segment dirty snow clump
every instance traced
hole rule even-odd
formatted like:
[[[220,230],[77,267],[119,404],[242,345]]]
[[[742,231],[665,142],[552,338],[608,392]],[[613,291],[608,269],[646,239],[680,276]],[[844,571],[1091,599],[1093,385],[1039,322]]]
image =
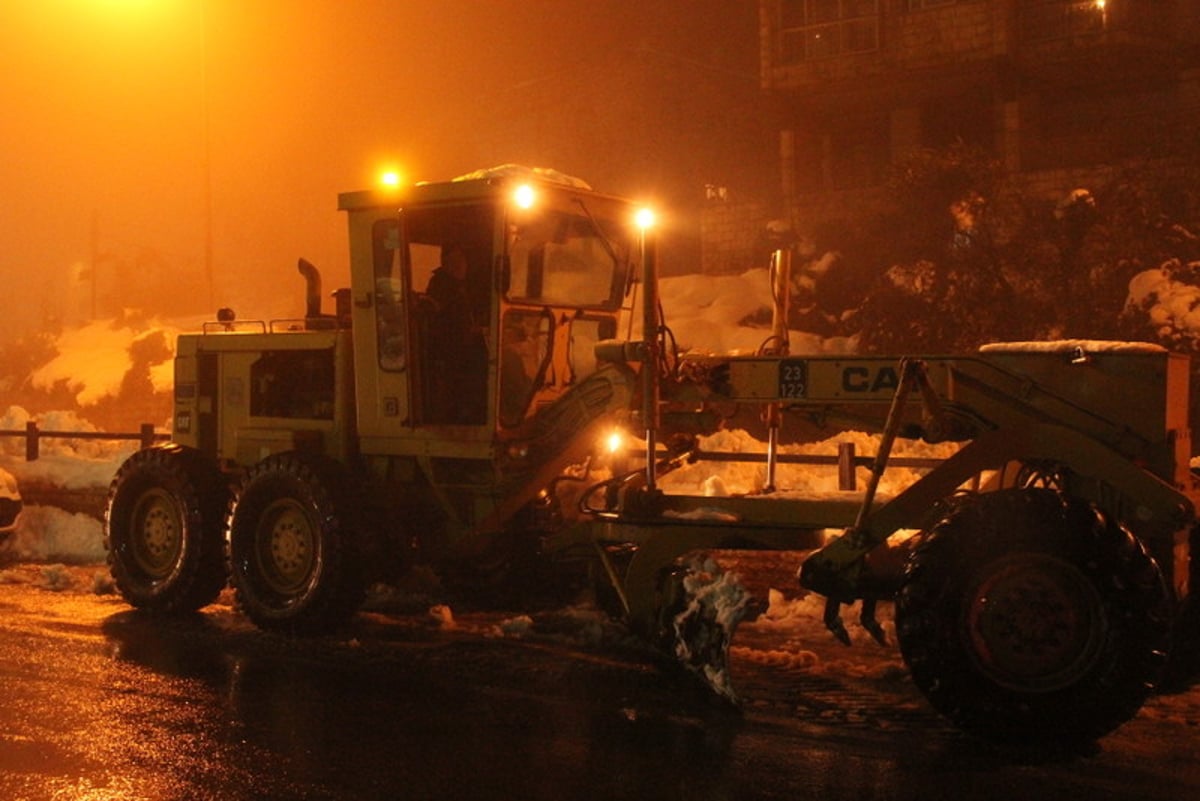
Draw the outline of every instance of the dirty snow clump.
[[[682,584],[688,604],[672,619],[675,654],[683,665],[702,679],[718,694],[734,702],[738,701],[729,673],[728,659],[730,643],[738,625],[746,615],[751,597],[737,574],[724,570],[710,557],[698,557],[687,562]]]

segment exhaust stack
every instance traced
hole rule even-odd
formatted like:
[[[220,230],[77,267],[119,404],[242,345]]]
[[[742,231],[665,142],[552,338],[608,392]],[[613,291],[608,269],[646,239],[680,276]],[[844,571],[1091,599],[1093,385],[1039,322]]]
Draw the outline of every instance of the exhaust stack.
[[[306,307],[305,318],[311,320],[321,317],[321,279],[319,271],[312,263],[301,257],[298,261],[298,270],[305,280],[306,286]]]

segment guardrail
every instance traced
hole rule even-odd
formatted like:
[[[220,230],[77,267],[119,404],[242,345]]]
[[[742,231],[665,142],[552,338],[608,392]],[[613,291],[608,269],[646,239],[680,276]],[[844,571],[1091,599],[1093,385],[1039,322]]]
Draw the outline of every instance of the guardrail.
[[[138,441],[143,449],[149,447],[155,442],[170,440],[170,434],[156,432],[153,424],[143,423],[138,433],[118,433],[41,430],[35,422],[29,421],[23,430],[0,430],[0,437],[24,437],[26,441],[25,461],[36,461],[40,454],[40,440],[46,438],[123,441]],[[838,455],[792,454],[777,454],[776,459],[779,464],[797,464],[837,466],[839,489],[852,491],[857,488],[856,468],[873,466],[875,456],[857,456],[854,442],[838,442]],[[734,453],[697,450],[694,455],[701,461],[718,461],[767,462],[767,453]],[[944,460],[935,458],[891,457],[888,461],[889,465],[901,467],[934,468]]]
[[[130,441],[138,441],[143,448],[149,447],[158,441],[170,440],[170,434],[156,432],[153,424],[143,423],[138,433],[119,433],[41,430],[36,422],[29,420],[23,430],[0,430],[0,437],[25,437],[25,461],[36,461],[40,455],[40,441],[45,438],[87,440]]]

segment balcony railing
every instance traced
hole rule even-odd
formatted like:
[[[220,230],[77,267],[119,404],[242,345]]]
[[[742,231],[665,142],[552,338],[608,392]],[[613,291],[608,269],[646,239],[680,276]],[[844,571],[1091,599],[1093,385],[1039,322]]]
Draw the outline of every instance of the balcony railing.
[[[781,64],[792,64],[879,49],[880,0],[784,0],[781,5],[779,48]]]

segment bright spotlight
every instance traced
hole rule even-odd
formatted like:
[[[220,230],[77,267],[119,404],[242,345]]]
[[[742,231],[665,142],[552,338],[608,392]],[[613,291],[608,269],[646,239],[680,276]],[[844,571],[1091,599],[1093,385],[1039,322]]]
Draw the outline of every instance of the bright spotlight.
[[[513,201],[520,209],[529,209],[534,205],[536,198],[536,193],[532,186],[526,184],[522,184],[516,188],[513,194]]]

